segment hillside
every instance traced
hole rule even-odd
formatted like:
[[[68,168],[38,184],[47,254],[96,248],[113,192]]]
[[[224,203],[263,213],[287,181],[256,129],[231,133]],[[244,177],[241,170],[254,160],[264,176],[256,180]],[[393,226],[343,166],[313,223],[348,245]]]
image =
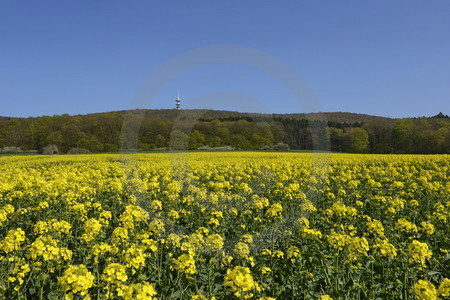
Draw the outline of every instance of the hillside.
[[[48,145],[56,145],[62,153],[73,151],[112,152],[128,149],[150,150],[160,148],[187,149],[196,149],[200,147],[221,147],[228,146],[238,149],[268,149],[279,143],[287,145],[292,149],[327,150],[342,152],[395,153],[450,153],[450,119],[443,114],[428,118],[411,118],[399,119],[343,112],[275,114],[247,113],[231,111],[196,109],[185,110],[165,109],[158,110],[136,109],[137,110],[107,112],[82,115],[63,115],[22,118],[0,117],[0,148],[4,151],[35,150],[39,151]]]
[[[216,119],[234,117],[256,117],[275,118],[310,119],[319,119],[324,118],[329,121],[347,123],[364,122],[376,120],[384,121],[395,120],[391,118],[371,115],[345,112],[334,112],[312,113],[296,113],[274,114],[243,112],[219,110],[195,109],[184,109],[180,110],[168,109],[137,109],[133,110],[129,110],[117,111],[94,113],[82,115],[74,115],[71,117],[96,116],[101,116],[105,114],[129,114],[129,113],[158,118],[176,119],[180,114],[184,117],[190,119],[195,119],[199,118],[206,119]],[[25,119],[17,117],[0,116],[0,122],[6,121],[10,119]],[[33,118],[40,118],[38,117],[30,117]]]

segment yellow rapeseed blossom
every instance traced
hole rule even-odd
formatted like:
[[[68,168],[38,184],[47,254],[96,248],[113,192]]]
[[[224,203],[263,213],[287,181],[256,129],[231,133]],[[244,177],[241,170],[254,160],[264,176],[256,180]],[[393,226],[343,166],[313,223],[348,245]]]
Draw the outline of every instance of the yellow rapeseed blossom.
[[[0,299],[23,299],[32,297],[74,299],[120,299],[189,298],[207,300],[226,298],[273,299],[268,297],[306,299],[312,298],[331,299],[323,282],[347,282],[346,274],[352,274],[365,284],[333,288],[333,297],[355,299],[364,294],[374,298],[395,299],[401,289],[420,299],[450,298],[450,280],[431,273],[448,258],[447,225],[450,218],[450,160],[448,155],[374,155],[329,153],[219,152],[171,153],[40,156],[0,156],[0,259]],[[406,261],[412,264],[405,271],[406,278],[428,279],[429,281],[404,282],[393,280],[398,274],[398,267]],[[392,286],[381,292],[379,287]],[[373,265],[379,273],[368,269]],[[57,277],[60,284],[51,284]],[[261,291],[264,286],[271,291]]]
[[[347,246],[351,241],[351,237],[345,234],[335,233],[337,232],[333,232],[327,236],[327,240],[330,246],[339,250],[343,250],[345,246]]]
[[[78,293],[83,296],[87,294],[89,289],[93,286],[95,276],[87,269],[85,265],[70,265],[64,272],[63,276],[59,278],[59,283],[62,287],[63,291],[73,293]]]
[[[56,219],[52,219],[48,221],[39,221],[35,224],[34,229],[33,231],[37,234],[45,234],[49,232],[53,232],[63,234],[69,234],[71,230],[71,224],[66,221],[62,220],[63,221],[59,221]]]
[[[146,257],[149,256],[145,254],[144,249],[133,244],[130,247],[123,252],[123,260],[126,264],[128,268],[138,269],[146,265],[145,264]]]
[[[444,278],[444,279],[440,284],[438,290],[438,292],[439,296],[448,297],[450,296],[450,279],[446,278]]]
[[[133,284],[130,286],[124,289],[122,296],[124,300],[155,300],[158,298],[156,297],[157,293],[153,285],[147,282],[142,282],[144,283]]]
[[[127,228],[123,227],[118,227],[116,228],[115,228],[112,234],[112,238],[111,239],[112,243],[117,244],[123,243],[127,241],[129,238],[129,231]]]
[[[0,250],[4,251],[4,252],[8,253],[21,249],[21,245],[25,240],[25,232],[20,228],[17,229],[9,230],[5,238],[1,241],[0,242]]]
[[[58,241],[52,237],[47,235],[39,236],[31,245],[29,251],[29,257],[35,260],[42,258],[44,261],[53,260],[70,260],[72,257],[72,251],[64,247],[57,247]]]
[[[419,264],[424,267],[425,265],[426,260],[431,258],[432,254],[432,252],[429,248],[427,244],[416,240],[414,240],[408,245],[407,249],[407,253],[409,260],[409,262]]]
[[[320,238],[318,239],[322,238],[322,234],[320,230],[315,229],[311,228],[301,228],[300,230],[302,238],[303,237],[307,237]]]
[[[12,204],[8,204],[0,208],[0,226],[4,225],[3,224],[7,219],[9,214],[11,214],[15,211],[14,206],[10,205]]]
[[[371,220],[366,223],[368,229],[370,233],[379,237],[383,237],[385,236],[384,232],[384,228],[382,223],[380,221],[376,220]]]
[[[93,241],[97,235],[98,235],[102,228],[101,222],[96,219],[92,218],[86,221],[83,228],[84,229],[84,233],[81,237],[84,241],[89,242]]]
[[[126,267],[123,265],[119,263],[109,263],[104,270],[102,276],[101,274],[101,279],[107,282],[107,283],[116,284],[127,281],[128,280],[128,276],[126,273]]]
[[[283,208],[281,204],[279,203],[275,203],[271,205],[266,212],[266,216],[269,217],[279,217],[281,214],[283,210]]]
[[[17,284],[14,288],[15,291],[17,291],[22,287],[20,286],[24,283],[24,279],[26,275],[31,271],[30,267],[28,263],[26,263],[25,259],[14,256],[11,260],[14,264],[14,266],[12,270],[11,270],[9,274],[8,281]]]
[[[412,293],[415,294],[417,299],[424,300],[438,300],[437,291],[433,284],[428,281],[424,280],[418,280],[418,281],[412,288]]]
[[[367,239],[363,237],[352,237],[349,243],[348,249],[350,253],[349,254],[349,260],[353,260],[357,259],[360,255],[367,256],[367,251],[369,251],[369,245]]]
[[[172,263],[171,268],[187,274],[193,274],[197,273],[197,269],[195,263],[194,254],[192,253],[186,253],[188,254],[183,254],[177,258],[176,259],[172,259]]]
[[[262,289],[257,282],[255,282],[249,268],[240,266],[237,266],[232,269],[228,269],[226,275],[224,279],[224,286],[230,286],[235,296],[241,298],[245,299],[252,298],[254,294],[253,293],[257,291],[261,291]]]
[[[388,240],[382,239],[383,240],[377,239],[377,243],[373,246],[374,248],[379,250],[380,254],[385,257],[392,259],[396,257],[398,252],[397,248],[392,244],[387,241]]]
[[[410,233],[413,234],[418,232],[418,230],[417,226],[413,223],[403,218],[399,218],[401,219],[398,219],[395,225],[395,229],[406,233]]]
[[[425,222],[425,221],[420,223],[420,230],[425,233],[429,235],[430,235],[434,234],[435,230],[435,228],[433,224],[429,222]]]
[[[301,252],[299,248],[293,245],[292,245],[287,249],[286,254],[287,252],[287,259],[288,257],[291,261],[292,262],[296,262],[301,256]]]
[[[214,234],[207,236],[205,240],[205,246],[210,248],[212,250],[219,251],[217,250],[222,250],[222,249],[224,245],[224,240],[222,236],[218,234]]]
[[[235,246],[233,252],[239,257],[243,258],[247,258],[248,257],[250,253],[250,249],[247,243],[238,242]]]

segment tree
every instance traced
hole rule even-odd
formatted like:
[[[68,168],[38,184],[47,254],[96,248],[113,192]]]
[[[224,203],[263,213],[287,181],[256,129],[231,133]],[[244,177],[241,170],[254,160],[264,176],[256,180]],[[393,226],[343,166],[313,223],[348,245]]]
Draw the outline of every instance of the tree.
[[[189,138],[188,143],[189,149],[196,149],[200,147],[205,145],[205,141],[206,141],[204,134],[197,130],[193,130],[190,135]]]
[[[12,146],[19,147],[23,146],[23,144],[25,140],[25,131],[20,121],[18,120],[13,120],[8,124],[6,138],[6,142],[8,146]]]
[[[343,152],[344,137],[344,133],[343,129],[331,127],[329,130],[330,136],[330,145],[331,151]]]
[[[155,138],[155,144],[157,148],[165,147],[169,146],[168,145],[166,138],[163,135],[159,134],[157,134]]]
[[[62,132],[58,130],[59,131],[54,131],[50,132],[46,138],[46,144],[61,146],[63,142],[63,137]]]
[[[66,152],[73,148],[76,148],[80,146],[80,141],[83,136],[83,134],[77,124],[73,123],[70,123],[63,125],[62,132],[62,137],[63,141],[61,149],[64,152]]]
[[[178,130],[176,130],[172,132],[170,136],[170,148],[176,150],[184,150],[188,149],[188,143],[189,139],[188,135]]]
[[[348,152],[364,153],[368,151],[369,149],[369,137],[367,132],[365,129],[356,127],[357,128],[351,128],[348,132],[346,136],[347,136],[348,144]]]
[[[412,119],[402,119],[397,121],[395,127],[394,125],[393,134],[394,146],[398,153],[399,152],[408,153],[412,153],[414,148],[414,142],[413,144],[414,136],[414,124]]]

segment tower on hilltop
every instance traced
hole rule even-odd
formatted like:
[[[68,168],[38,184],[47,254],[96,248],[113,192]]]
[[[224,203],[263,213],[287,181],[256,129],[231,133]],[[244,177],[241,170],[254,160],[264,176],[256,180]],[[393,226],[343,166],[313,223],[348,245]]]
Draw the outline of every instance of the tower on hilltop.
[[[179,90],[178,92],[178,96],[176,100],[176,109],[179,110],[181,105],[181,100],[179,94]]]

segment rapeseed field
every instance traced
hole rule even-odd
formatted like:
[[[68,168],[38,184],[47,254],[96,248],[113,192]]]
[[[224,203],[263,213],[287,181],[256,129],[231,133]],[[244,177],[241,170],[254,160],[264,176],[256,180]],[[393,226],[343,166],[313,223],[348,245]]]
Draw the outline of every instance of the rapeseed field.
[[[450,299],[450,156],[317,154],[300,153],[218,152],[214,153],[176,153],[39,156],[12,156],[0,158],[0,299],[323,299]]]

